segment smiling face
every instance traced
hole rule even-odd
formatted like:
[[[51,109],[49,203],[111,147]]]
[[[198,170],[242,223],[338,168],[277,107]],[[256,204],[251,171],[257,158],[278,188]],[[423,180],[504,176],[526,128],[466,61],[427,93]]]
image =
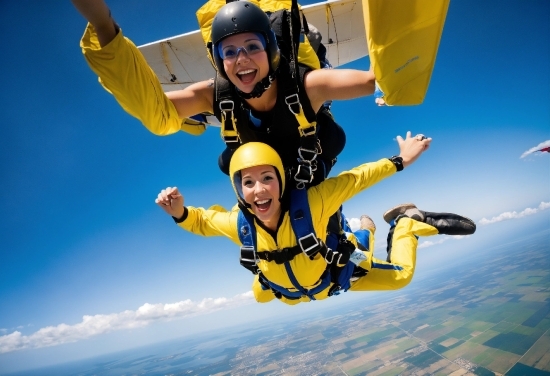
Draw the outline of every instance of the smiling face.
[[[269,71],[269,62],[265,50],[257,53],[250,54],[243,51],[239,51],[236,59],[223,59],[224,69],[229,79],[237,88],[243,92],[248,93],[252,92],[256,84],[268,75]],[[238,49],[243,46],[247,49],[254,48],[254,44],[258,42],[262,42],[260,38],[256,33],[246,32],[227,37],[221,41],[221,47],[222,51],[230,48],[234,50]]]
[[[280,192],[280,184],[279,179],[274,167],[269,165],[262,165],[242,169],[241,174],[242,193],[245,202],[250,205],[252,211],[257,218],[267,227],[272,230],[275,230],[281,213]]]

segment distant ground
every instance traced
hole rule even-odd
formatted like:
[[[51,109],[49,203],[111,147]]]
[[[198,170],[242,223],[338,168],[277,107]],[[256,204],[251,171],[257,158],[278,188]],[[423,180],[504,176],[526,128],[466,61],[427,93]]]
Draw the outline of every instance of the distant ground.
[[[182,340],[66,365],[16,374],[21,375],[121,375],[125,374],[168,375],[372,375],[380,376],[401,375],[550,375],[550,253],[549,230],[535,237],[492,249],[479,259],[445,271],[424,280],[412,287],[384,295],[384,301],[377,304],[354,303],[322,316],[289,324],[266,322],[261,325],[256,324],[214,337]]]

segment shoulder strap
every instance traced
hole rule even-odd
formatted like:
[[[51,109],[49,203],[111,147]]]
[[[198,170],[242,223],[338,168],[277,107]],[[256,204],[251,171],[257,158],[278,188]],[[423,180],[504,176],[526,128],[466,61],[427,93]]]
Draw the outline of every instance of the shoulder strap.
[[[317,111],[313,108],[310,101],[305,92],[304,79],[305,75],[313,69],[308,66],[300,63],[298,65],[298,87],[300,99],[300,102],[307,120],[311,123],[316,121],[316,115]]]
[[[237,225],[238,236],[242,244],[240,251],[240,264],[254,274],[258,274],[259,270],[257,265],[256,248],[257,247],[256,240],[256,231],[253,217],[247,212],[240,210],[238,214]]]
[[[297,189],[303,189],[308,184],[313,181],[314,173],[317,167],[316,160],[317,154],[323,152],[318,148],[317,131],[315,112],[310,112],[311,104],[305,111],[300,99],[300,80],[303,80],[304,70],[301,75],[298,63],[298,51],[300,43],[300,37],[303,35],[302,30],[301,19],[298,7],[297,0],[292,0],[292,4],[291,11],[285,14],[289,26],[290,38],[289,70],[289,81],[284,83],[285,97],[285,102],[289,109],[295,116],[298,123],[298,128],[300,136],[300,147],[298,151],[298,166],[297,171],[294,177]]]
[[[235,113],[235,109],[240,108],[240,98],[234,90],[234,87],[229,80],[225,79],[217,72],[214,84],[214,103],[213,108],[215,116],[221,122],[221,134],[222,138],[228,147],[232,149],[236,149],[241,144],[241,140],[237,129]]]
[[[293,189],[291,191],[289,215],[292,227],[295,234],[298,245],[307,256],[314,249],[319,248],[319,242],[314,229],[306,189]]]

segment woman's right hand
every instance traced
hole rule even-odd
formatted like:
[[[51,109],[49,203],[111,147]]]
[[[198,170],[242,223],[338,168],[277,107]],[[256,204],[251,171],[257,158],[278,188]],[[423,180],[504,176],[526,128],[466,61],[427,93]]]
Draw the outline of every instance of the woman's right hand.
[[[184,198],[180,193],[177,187],[168,187],[162,190],[158,195],[155,201],[156,204],[160,207],[168,214],[175,218],[181,218],[184,213]]]
[[[103,0],[71,0],[74,6],[79,12],[95,29],[101,47],[105,46],[114,39],[117,33],[117,26],[111,15],[109,8]]]

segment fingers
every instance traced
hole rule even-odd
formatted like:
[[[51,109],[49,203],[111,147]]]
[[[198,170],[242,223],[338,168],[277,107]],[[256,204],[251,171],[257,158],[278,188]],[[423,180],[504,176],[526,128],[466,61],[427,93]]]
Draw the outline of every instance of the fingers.
[[[395,137],[397,141],[399,146],[402,146],[405,141],[410,139],[411,137],[411,132],[409,131],[407,131],[405,140],[402,136],[399,135]]]
[[[154,202],[160,207],[168,214],[172,216],[177,218],[181,218],[184,213],[184,199],[177,188],[178,187],[167,187],[160,192]]]
[[[427,137],[423,134],[417,134],[414,138],[415,141],[420,141],[425,143],[423,144],[429,144],[433,138]],[[411,139],[413,139],[412,135],[410,131],[407,131],[405,140],[399,134],[396,138],[399,144],[404,141],[407,141]],[[409,142],[413,142],[411,141],[409,141]]]
[[[172,199],[176,199],[181,197],[181,195],[178,190],[177,187],[166,187],[168,188],[162,190],[158,195],[155,201],[155,203],[162,205],[170,205]]]
[[[386,105],[385,101],[381,98],[377,98],[376,97],[375,102],[377,105],[378,106],[383,107],[381,106],[386,106]]]
[[[406,167],[416,161],[421,154],[428,149],[431,143],[432,139],[422,134],[418,134],[412,138],[411,132],[407,131],[405,140],[401,136],[397,136],[397,140],[399,145],[400,151],[400,155],[403,160],[403,166]]]

